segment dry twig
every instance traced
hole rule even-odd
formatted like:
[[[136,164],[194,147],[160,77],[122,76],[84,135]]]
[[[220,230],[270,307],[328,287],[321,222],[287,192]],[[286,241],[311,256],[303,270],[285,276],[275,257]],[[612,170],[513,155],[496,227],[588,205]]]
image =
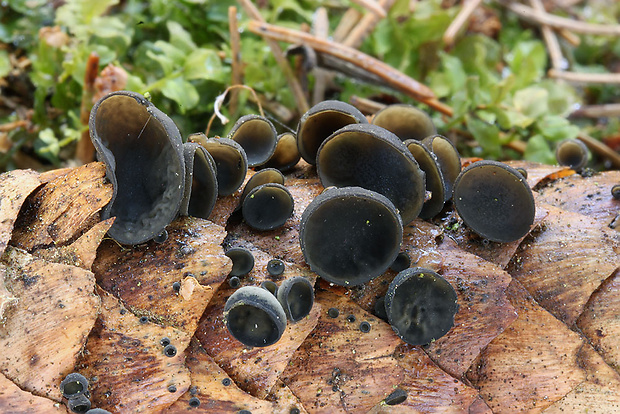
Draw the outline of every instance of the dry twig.
[[[312,93],[312,104],[315,105],[324,100],[326,87],[331,78],[330,74],[321,68],[315,68],[314,73],[315,81]],[[316,12],[314,18],[313,32],[316,37],[323,39],[328,39],[329,22],[328,19],[327,9],[323,7],[319,7]]]
[[[309,109],[309,106],[303,90],[299,81],[295,77],[291,68],[286,58],[279,45],[274,40],[266,39],[266,41],[272,51],[274,57],[284,73],[297,103],[298,109],[302,114]],[[251,18],[264,23],[262,16],[251,0],[239,0],[242,6],[246,12]]]
[[[334,41],[340,43],[344,41],[348,35],[359,22],[362,17],[362,13],[354,8],[349,8],[343,15],[340,20],[338,25],[335,30],[333,36]]]
[[[543,23],[541,26],[541,30],[551,61],[553,69],[562,70],[565,65],[559,43],[555,33],[549,26]],[[531,7],[539,12],[546,13],[545,9],[541,0],[529,0]]]
[[[620,84],[620,73],[589,73],[566,71],[551,69],[549,71],[549,76],[556,79],[561,79],[572,82],[591,83],[614,84]]]
[[[598,155],[610,161],[614,169],[620,169],[620,154],[602,142],[597,140],[582,132],[576,137],[581,141],[593,152]]]
[[[583,106],[571,113],[570,117],[586,117],[591,118],[614,117],[620,117],[620,103],[613,104],[591,105]]]
[[[447,115],[452,116],[452,108],[438,101],[433,92],[429,88],[390,66],[362,52],[347,46],[318,38],[307,33],[252,20],[249,24],[249,30],[266,38],[294,44],[304,44],[320,53],[332,56],[346,63],[362,69],[371,75],[382,80],[389,86]]]
[[[353,27],[351,31],[343,42],[344,45],[353,48],[357,48],[361,45],[363,41],[374,28],[381,19],[381,17],[373,13],[366,13],[357,26]],[[379,3],[384,10],[389,10],[395,2],[395,0],[380,0]]]
[[[243,83],[243,76],[240,59],[240,37],[238,28],[237,9],[235,6],[230,6],[228,10],[230,41],[232,59],[231,63],[232,77],[232,85],[239,85]],[[230,110],[233,114],[237,111],[238,103],[238,89],[231,90],[230,103]]]
[[[463,6],[455,18],[446,30],[443,37],[443,41],[447,48],[453,45],[455,37],[468,20],[474,11],[480,4],[483,0],[466,0],[463,5]]]
[[[386,12],[382,5],[378,3],[374,0],[351,0],[355,3],[356,3],[365,9],[370,11],[375,14],[379,17],[381,18],[385,18],[386,16]]]

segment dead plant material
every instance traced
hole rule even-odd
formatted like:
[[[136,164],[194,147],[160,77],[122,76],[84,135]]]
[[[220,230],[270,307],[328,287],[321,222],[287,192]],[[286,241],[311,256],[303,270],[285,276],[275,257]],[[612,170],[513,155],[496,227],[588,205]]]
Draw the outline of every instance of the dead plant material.
[[[7,413],[34,414],[46,413],[55,414],[67,414],[66,408],[47,398],[37,396],[27,391],[22,390],[10,380],[5,377],[4,375],[0,374],[0,412]]]
[[[101,312],[94,328],[90,333],[86,347],[76,367],[78,371],[91,380],[89,386],[92,401],[94,406],[113,412],[159,412],[173,404],[190,386],[189,372],[184,363],[185,357],[184,352],[189,344],[191,336],[177,329],[158,325],[149,320],[144,320],[133,314],[111,295],[101,289],[97,289],[101,299]],[[174,353],[161,344],[162,338],[168,338],[170,346],[174,346]],[[177,387],[173,393],[169,389],[171,384]]]

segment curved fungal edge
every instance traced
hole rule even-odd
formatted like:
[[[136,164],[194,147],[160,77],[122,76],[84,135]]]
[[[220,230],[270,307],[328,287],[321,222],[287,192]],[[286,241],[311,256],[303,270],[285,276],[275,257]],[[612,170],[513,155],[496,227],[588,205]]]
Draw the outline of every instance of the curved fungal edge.
[[[251,189],[242,201],[242,212],[249,207],[247,207],[250,199],[257,193],[266,189],[277,189],[284,192],[290,200],[290,208],[286,218],[285,222],[290,218],[294,211],[294,199],[292,195],[288,189],[283,184],[275,183],[266,183],[257,186]],[[267,228],[258,228],[251,226],[257,230],[272,230],[278,226]]]
[[[235,141],[234,137],[239,129],[249,122],[258,121],[264,122],[265,124],[269,126],[273,136],[273,144],[269,150],[265,159],[258,162],[250,163],[248,160],[247,152],[244,150],[246,157],[246,161],[249,167],[257,167],[267,162],[274,154],[278,143],[279,136],[273,123],[268,119],[260,115],[254,114],[248,114],[240,117],[232,127],[226,138],[231,140],[241,146],[239,142]]]
[[[294,276],[294,277],[286,279],[280,285],[276,292],[276,296],[283,308],[288,319],[294,323],[299,321],[308,315],[314,305],[314,288],[311,282],[306,278],[302,276]],[[310,293],[308,312],[300,317],[296,318],[291,314],[289,300],[288,296],[294,285],[299,283],[303,284],[309,291]]]
[[[351,197],[359,197],[374,201],[379,200],[392,214],[397,220],[401,236],[400,238],[399,249],[395,251],[395,254],[390,263],[393,263],[393,261],[398,254],[402,245],[403,221],[398,211],[391,201],[386,197],[379,193],[359,187],[328,187],[312,201],[304,211],[300,220],[299,231],[299,240],[302,253],[306,262],[312,271],[318,274],[314,265],[308,262],[306,248],[304,240],[305,226],[311,215],[318,209],[322,207],[323,203],[332,199]]]
[[[351,124],[339,129],[323,141],[317,152],[317,161],[316,166],[318,175],[322,185],[326,188],[334,186],[321,172],[321,166],[318,160],[322,150],[332,140],[336,139],[340,134],[347,133],[360,133],[367,134],[379,139],[401,153],[406,158],[412,162],[421,178],[420,183],[422,196],[424,196],[426,177],[425,172],[420,168],[419,164],[400,138],[393,133],[381,127],[371,124]],[[407,220],[408,223],[414,220],[420,212],[417,213],[411,220]],[[421,210],[424,203],[422,202],[420,206]]]
[[[148,113],[155,119],[160,122],[170,139],[170,142],[176,152],[181,164],[181,171],[185,170],[183,151],[183,144],[180,132],[172,119],[148,100],[142,95],[138,93],[129,91],[116,91],[110,93],[99,99],[92,108],[89,117],[89,135],[97,153],[98,159],[106,164],[106,177],[113,185],[113,193],[109,203],[102,209],[101,218],[105,220],[111,217],[110,213],[115,199],[118,193],[118,186],[115,174],[116,168],[116,164],[115,159],[110,150],[97,139],[95,124],[98,109],[105,100],[114,96],[124,96],[129,97],[135,100],[137,104],[144,106]],[[181,179],[180,195],[175,209],[175,214],[170,218],[170,222],[175,218],[179,211],[181,205],[185,184],[183,175]],[[122,240],[114,236],[112,237],[121,244],[134,245],[143,243],[157,236],[157,234],[151,237],[135,241],[126,239]]]
[[[183,144],[185,163],[185,187],[182,202],[180,207],[179,214],[184,215],[189,215],[189,207],[192,193],[194,174],[194,169],[195,155],[196,151],[201,151],[208,163],[208,168],[214,182],[214,188],[215,192],[209,201],[207,210],[212,211],[217,199],[218,194],[217,181],[217,167],[215,162],[209,152],[201,145],[197,143],[187,142]]]

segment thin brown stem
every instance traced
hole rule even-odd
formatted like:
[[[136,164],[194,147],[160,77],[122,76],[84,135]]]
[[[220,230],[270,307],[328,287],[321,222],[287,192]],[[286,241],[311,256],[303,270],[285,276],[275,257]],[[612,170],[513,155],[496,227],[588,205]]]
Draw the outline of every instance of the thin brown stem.
[[[613,104],[591,105],[583,106],[571,113],[570,117],[586,117],[591,118],[614,117],[620,117],[620,103]]]
[[[566,71],[551,69],[548,73],[550,77],[557,79],[562,79],[570,82],[587,83],[616,84],[620,84],[620,73],[589,73]]]
[[[357,26],[354,27],[343,42],[343,45],[354,48],[359,48],[365,39],[372,31],[381,19],[381,17],[373,13],[366,13]],[[384,10],[389,10],[395,2],[395,0],[379,0],[379,3]]]
[[[515,13],[520,17],[526,20],[540,24],[545,24],[552,27],[560,29],[567,29],[575,32],[587,34],[613,36],[620,36],[620,25],[593,24],[554,15],[544,12],[540,12],[530,7],[507,0],[499,0],[500,3]]]
[[[455,18],[446,30],[443,36],[443,41],[446,47],[451,47],[454,43],[454,39],[458,33],[467,22],[472,14],[479,5],[481,4],[482,0],[465,0],[461,9]]]
[[[354,8],[349,8],[343,15],[340,21],[333,34],[333,38],[335,42],[342,43],[353,29],[357,25],[358,25],[362,16],[361,12]]]
[[[243,76],[241,63],[240,42],[240,37],[237,16],[237,8],[234,6],[230,6],[228,10],[229,28],[231,52],[231,70],[232,74],[231,85],[238,85],[243,83]],[[238,89],[231,90],[230,101],[230,109],[231,113],[236,113],[238,108]]]
[[[324,100],[326,88],[330,78],[330,74],[326,71],[320,68],[314,68],[314,78],[315,80],[312,92],[312,104],[315,105]],[[328,38],[329,30],[329,24],[327,10],[324,6],[317,9],[314,18],[313,33],[317,38],[326,39]]]
[[[288,62],[283,52],[277,42],[273,40],[265,39],[272,52],[278,64],[284,73],[288,82],[297,104],[300,113],[305,113],[309,108],[309,106],[302,87],[299,81],[295,77],[293,71]],[[250,0],[239,0],[239,1],[246,12],[252,19],[264,23],[264,20],[258,9],[255,6]]]
[[[348,64],[353,65],[365,71],[370,75],[378,78],[387,85],[447,115],[452,116],[452,108],[438,101],[432,91],[426,86],[381,61],[350,47],[319,38],[303,32],[259,22],[254,20],[249,22],[249,30],[264,37],[275,40],[295,44],[304,44],[320,53],[332,56]]]
[[[351,0],[360,6],[365,9],[370,11],[376,15],[381,18],[386,18],[386,12],[382,5],[377,2],[373,0]]]
[[[613,167],[620,170],[620,154],[602,142],[595,139],[596,138],[591,137],[584,133],[580,133],[577,138],[585,144],[591,151],[600,156],[610,161]]]
[[[370,99],[359,97],[354,95],[349,98],[349,103],[359,109],[362,113],[371,115],[377,112],[386,107],[386,105],[382,103],[374,101]]]
[[[549,26],[543,23],[541,26],[541,30],[551,61],[553,69],[560,70],[565,68],[564,58],[563,58],[559,43],[555,33]],[[547,13],[541,0],[528,0],[533,9],[539,12]]]

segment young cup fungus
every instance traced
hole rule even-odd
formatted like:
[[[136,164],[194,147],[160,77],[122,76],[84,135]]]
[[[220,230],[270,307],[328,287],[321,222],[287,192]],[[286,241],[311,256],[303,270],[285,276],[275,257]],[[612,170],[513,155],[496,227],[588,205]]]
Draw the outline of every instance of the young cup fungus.
[[[275,168],[281,171],[287,171],[293,168],[300,160],[301,156],[297,147],[297,139],[295,134],[291,132],[284,132],[278,136],[278,142],[274,153],[271,157],[262,167]]]
[[[238,119],[227,137],[240,144],[243,148],[247,156],[248,166],[253,167],[261,165],[267,162],[275,152],[278,136],[274,125],[267,119],[257,115],[252,114],[245,115]]]
[[[508,165],[495,161],[478,161],[465,168],[455,181],[453,197],[456,209],[466,225],[479,235],[491,241],[502,242],[511,242],[519,239],[528,233],[535,217],[535,204],[531,189],[521,174]]]
[[[366,282],[386,271],[394,261],[400,249],[403,232],[402,221],[398,212],[390,200],[378,193],[358,187],[329,188],[313,200],[302,214],[299,239],[303,255],[310,268],[321,277],[335,284],[345,286],[355,286]]]
[[[226,196],[232,194],[242,185],[247,173],[248,166],[248,162],[246,154],[243,148],[236,142],[230,139],[224,138],[207,138],[203,133],[196,133],[189,136],[188,141],[198,143],[208,151],[215,163],[217,176],[218,192],[218,196]]]
[[[369,124],[351,124],[340,129],[328,137],[321,145],[317,154],[317,172],[324,187],[334,186],[339,187],[358,186],[381,194],[388,198],[398,210],[404,224],[408,224],[418,216],[423,206],[425,195],[425,175],[411,153],[400,139],[392,133],[378,126]]]
[[[196,143],[186,143],[183,145],[186,169],[185,188],[184,194],[180,210],[180,214],[207,219],[214,207],[218,194],[218,188],[216,167],[213,159],[206,149]]]
[[[419,141],[415,140],[406,140],[404,143],[413,156],[424,173],[426,178],[426,190],[431,193],[431,198],[425,202],[420,212],[419,217],[423,219],[430,219],[437,215],[443,208],[445,201],[446,186],[437,157]]]
[[[316,165],[316,160],[317,152],[323,141],[334,132],[340,128],[350,124],[367,124],[368,122],[365,116],[355,107],[347,103],[335,100],[327,100],[317,104],[308,110],[301,118],[299,122],[296,135],[297,139],[297,146],[302,158],[311,165]]]
[[[266,168],[261,170],[256,173],[249,179],[244,188],[240,197],[240,203],[237,209],[241,208],[243,201],[251,190],[260,185],[270,183],[275,183],[279,184],[284,185],[285,179],[284,175],[278,170],[274,168]]]
[[[405,104],[393,104],[388,106],[376,113],[372,120],[372,124],[385,128],[396,135],[403,141],[411,139],[419,141],[437,132],[435,126],[427,113],[411,105]]]
[[[439,134],[435,134],[422,140],[422,144],[428,148],[436,157],[439,164],[445,187],[444,197],[446,201],[452,197],[453,185],[457,177],[461,171],[461,161],[458,151],[452,142],[447,138]]]
[[[242,214],[245,221],[249,226],[257,230],[271,230],[281,226],[291,217],[294,209],[294,201],[292,196],[284,185],[276,183],[267,183],[258,186],[249,191],[242,203]]]
[[[108,234],[120,243],[133,245],[145,242],[161,234],[165,228],[178,214],[183,196],[185,183],[185,168],[181,136],[174,122],[166,115],[141,95],[133,92],[122,91],[109,94],[102,98],[93,106],[89,121],[90,135],[99,159],[106,164],[106,175],[113,185],[113,195],[111,201],[102,211],[102,221],[111,217],[117,217]]]
[[[277,298],[282,306],[289,321],[294,323],[299,321],[308,315],[312,308],[314,301],[314,289],[311,283],[305,278],[301,276],[297,276],[285,280],[277,290]]]
[[[412,345],[423,345],[439,338],[446,334],[454,324],[454,317],[458,309],[456,292],[448,282],[432,270],[416,267],[405,270],[398,274],[390,284],[385,299],[385,308],[389,322],[396,334],[406,342]]]
[[[282,335],[286,327],[286,315],[280,303],[269,291],[258,287],[246,286],[235,291],[226,302],[224,309],[224,319],[226,327],[233,337],[245,345],[252,347],[264,347],[276,343]]]
[[[233,263],[232,269],[229,275],[232,276],[237,276],[237,277],[245,275],[253,269],[255,261],[254,262],[254,257],[251,252],[247,249],[239,247],[229,248],[224,254],[231,259]]]
[[[574,170],[579,171],[585,167],[588,161],[589,151],[585,144],[581,141],[576,139],[566,139],[557,144],[555,155],[559,165],[568,167]]]

